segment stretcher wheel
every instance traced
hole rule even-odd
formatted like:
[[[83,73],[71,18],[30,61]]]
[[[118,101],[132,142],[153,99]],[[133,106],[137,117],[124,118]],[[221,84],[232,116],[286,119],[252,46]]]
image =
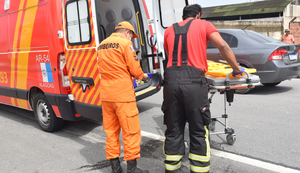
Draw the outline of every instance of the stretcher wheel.
[[[234,134],[228,134],[226,137],[227,143],[231,145],[233,145],[235,143],[236,139],[236,135]]]
[[[208,126],[208,129],[211,131],[215,131],[215,129],[216,121],[214,120],[212,120]]]

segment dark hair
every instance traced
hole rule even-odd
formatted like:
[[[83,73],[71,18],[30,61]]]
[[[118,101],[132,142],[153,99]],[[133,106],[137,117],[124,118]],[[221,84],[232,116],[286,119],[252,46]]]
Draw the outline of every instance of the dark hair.
[[[184,20],[189,17],[196,17],[196,16],[200,11],[200,15],[202,13],[202,9],[200,5],[198,4],[192,4],[194,5],[189,5],[184,7],[183,12],[183,20]]]

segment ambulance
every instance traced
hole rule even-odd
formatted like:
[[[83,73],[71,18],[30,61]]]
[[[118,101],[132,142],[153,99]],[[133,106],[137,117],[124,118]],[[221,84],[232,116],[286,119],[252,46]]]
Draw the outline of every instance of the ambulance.
[[[163,62],[165,54],[163,48],[163,38],[164,30],[173,23],[181,20],[182,10],[189,2],[184,0],[58,0],[0,0],[0,103],[9,105],[33,111],[42,130],[50,132],[62,129],[64,121],[74,121],[86,119],[102,120],[101,100],[99,96],[101,77],[98,72],[96,49],[100,42],[112,34],[116,25],[120,22],[125,20],[131,23],[140,37],[132,40],[134,47],[140,59],[141,67],[145,73],[152,73],[152,79],[147,81],[136,81],[139,85],[135,88],[137,101],[157,93],[161,87],[163,68]],[[152,7],[152,20],[149,16],[147,5]],[[156,40],[153,39],[154,31],[156,35]]]

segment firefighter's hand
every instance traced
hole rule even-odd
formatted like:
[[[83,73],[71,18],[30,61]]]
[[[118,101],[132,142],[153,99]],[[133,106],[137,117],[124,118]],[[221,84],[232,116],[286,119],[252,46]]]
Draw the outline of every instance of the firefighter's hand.
[[[142,79],[142,80],[146,80],[148,77],[147,73],[144,73],[144,75]]]
[[[134,83],[133,87],[136,88],[137,86],[136,80],[134,79],[133,78],[133,83]]]
[[[151,80],[152,78],[152,74],[151,73],[147,73],[148,76]]]
[[[237,77],[235,76],[240,75],[242,76],[242,75],[245,70],[244,68],[240,67],[240,69],[241,71],[237,73],[233,71],[232,74],[233,77]]]

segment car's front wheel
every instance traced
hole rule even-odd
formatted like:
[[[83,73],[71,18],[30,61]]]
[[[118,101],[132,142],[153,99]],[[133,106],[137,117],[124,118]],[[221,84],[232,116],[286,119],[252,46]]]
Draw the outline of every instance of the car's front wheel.
[[[46,98],[43,93],[38,93],[34,96],[33,103],[34,113],[37,120],[40,126],[44,131],[50,132],[61,129],[63,125],[63,120],[60,118],[56,117],[56,116],[51,106],[48,102]]]
[[[273,87],[281,83],[282,82],[277,82],[275,83],[262,83],[264,86],[269,87]]]

